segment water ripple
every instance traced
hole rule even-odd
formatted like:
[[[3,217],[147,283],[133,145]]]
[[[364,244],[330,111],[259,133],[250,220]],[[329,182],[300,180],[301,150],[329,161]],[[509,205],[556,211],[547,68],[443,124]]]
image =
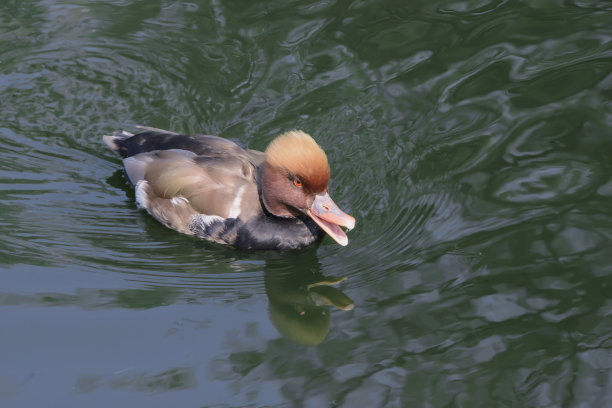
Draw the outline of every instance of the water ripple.
[[[517,203],[543,203],[566,199],[578,196],[588,190],[592,189],[597,179],[592,168],[588,164],[575,161],[565,161],[561,162],[556,159],[553,163],[540,160],[532,160],[522,163],[520,169],[509,169],[499,175],[497,180],[493,182],[494,196],[502,200]]]
[[[7,309],[4,342],[24,329],[28,340],[45,338],[44,347],[25,348],[5,370],[16,370],[52,358],[48,350],[58,351],[57,367],[75,367],[66,389],[92,390],[110,394],[120,381],[135,400],[157,377],[164,398],[214,379],[214,390],[231,406],[283,404],[320,406],[331,400],[342,406],[386,404],[390,406],[490,406],[492,401],[510,406],[608,406],[610,333],[609,300],[612,176],[610,129],[612,125],[612,36],[609,3],[598,1],[529,1],[477,0],[410,2],[359,0],[347,5],[336,2],[183,2],[122,0],[102,2],[38,0],[0,5],[0,103],[3,111],[0,127],[0,305]],[[277,134],[295,126],[312,133],[328,153],[332,174],[330,192],[338,204],[358,219],[346,248],[331,241],[294,253],[253,253],[220,246],[170,232],[137,207],[118,160],[100,141],[101,134],[140,123],[180,131],[218,134],[260,150]],[[306,283],[347,276],[343,288],[357,306],[350,312],[331,313],[333,324],[325,341],[315,348],[301,348],[279,338],[266,314],[268,287],[281,287],[281,300],[304,292]],[[107,370],[111,360],[121,369],[132,357],[135,365],[156,363],[162,366],[131,376],[82,373]],[[174,350],[197,352],[196,364],[174,371],[166,365]],[[16,399],[49,393],[21,392],[19,382],[1,379],[0,384]],[[179,390],[164,393],[176,377]],[[203,323],[187,324],[188,317],[203,317]],[[122,343],[108,348],[105,335]],[[57,348],[49,347],[48,336],[57,337]],[[161,349],[164,362],[149,357]],[[210,347],[212,337],[221,339],[219,348]],[[36,384],[44,383],[43,373],[37,371]],[[98,347],[92,355],[82,346]]]

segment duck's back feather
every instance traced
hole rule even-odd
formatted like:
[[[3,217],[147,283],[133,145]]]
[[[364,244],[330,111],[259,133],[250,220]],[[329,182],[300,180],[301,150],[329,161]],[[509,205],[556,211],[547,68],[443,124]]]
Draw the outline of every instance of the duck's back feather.
[[[158,150],[163,150],[178,149],[190,151],[198,155],[238,155],[245,154],[246,151],[233,142],[216,136],[208,135],[183,135],[171,132],[156,129],[142,132],[135,135],[128,132],[121,132],[111,136],[105,136],[104,141],[114,150],[124,158],[132,156],[140,153]]]

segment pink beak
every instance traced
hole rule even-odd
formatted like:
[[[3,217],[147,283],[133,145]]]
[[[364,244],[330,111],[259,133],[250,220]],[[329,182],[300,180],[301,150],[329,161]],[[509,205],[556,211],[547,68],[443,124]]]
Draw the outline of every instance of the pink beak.
[[[343,212],[333,201],[327,192],[315,196],[315,200],[307,211],[307,213],[321,228],[339,244],[345,246],[348,244],[348,238],[340,226],[347,228],[349,230],[353,229],[355,225],[355,219],[351,216]]]

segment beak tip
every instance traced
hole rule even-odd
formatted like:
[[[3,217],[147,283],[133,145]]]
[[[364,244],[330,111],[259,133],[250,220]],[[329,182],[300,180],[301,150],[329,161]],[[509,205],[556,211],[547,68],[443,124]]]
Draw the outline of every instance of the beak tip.
[[[350,217],[350,219],[345,225],[345,226],[349,232],[350,231],[353,230],[355,226],[355,219],[352,217]]]

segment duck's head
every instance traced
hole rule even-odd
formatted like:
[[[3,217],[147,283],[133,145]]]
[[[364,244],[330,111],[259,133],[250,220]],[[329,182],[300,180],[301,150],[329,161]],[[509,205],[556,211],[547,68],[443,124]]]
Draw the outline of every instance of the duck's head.
[[[279,217],[294,217],[305,214],[311,218],[329,235],[337,242],[342,245],[347,245],[349,239],[340,227],[344,227],[349,230],[355,227],[355,219],[338,208],[329,195],[328,186],[330,175],[328,162],[325,153],[312,137],[300,130],[293,130],[279,136],[271,142],[265,152],[265,158],[262,174],[262,199],[267,210],[272,214]]]

